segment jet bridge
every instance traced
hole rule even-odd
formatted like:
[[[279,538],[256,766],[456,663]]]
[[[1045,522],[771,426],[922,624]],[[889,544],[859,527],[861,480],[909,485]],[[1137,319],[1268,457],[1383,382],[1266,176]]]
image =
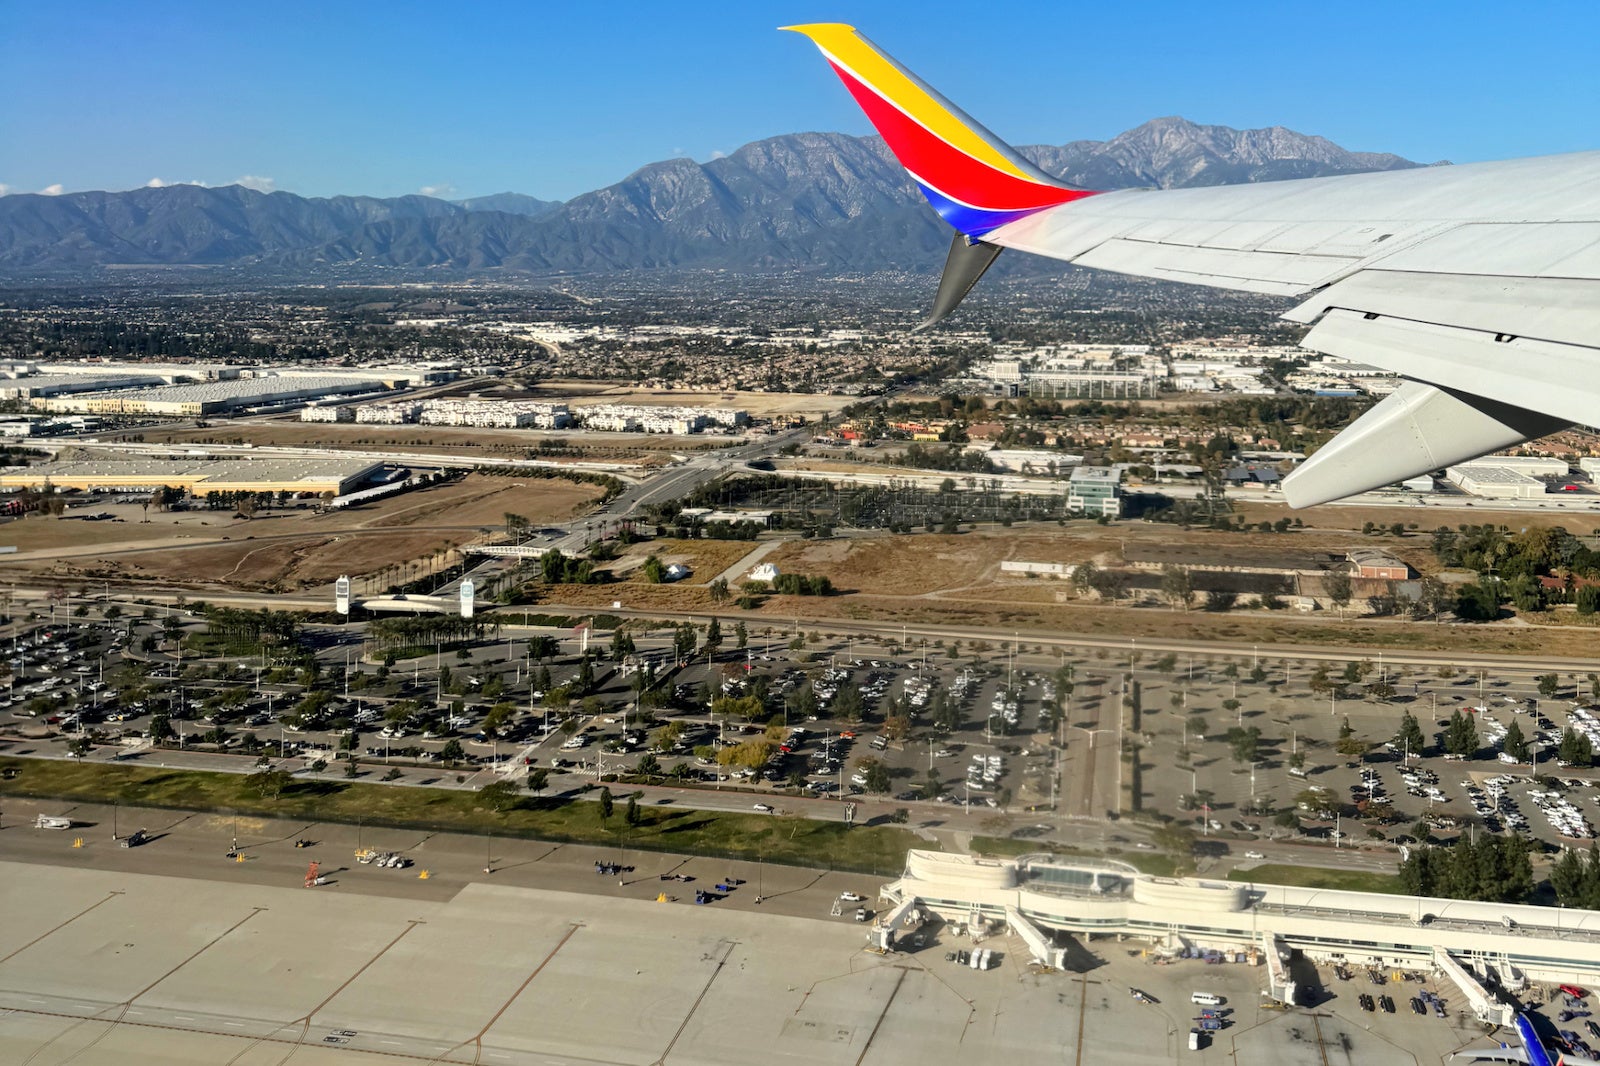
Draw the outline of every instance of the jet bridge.
[[[922,918],[917,898],[909,895],[892,908],[888,913],[881,916],[868,929],[869,947],[876,951],[885,952],[895,949],[895,934],[905,925],[915,926],[921,924]]]
[[[1064,969],[1066,949],[1055,947],[1047,936],[1015,907],[1008,905],[1005,909],[1006,920],[1012,932],[1020,936],[1031,952],[1034,962],[1041,966],[1054,970]]]
[[[1297,988],[1287,969],[1291,950],[1280,937],[1268,931],[1261,931],[1261,948],[1267,968],[1268,986],[1266,993],[1269,997],[1289,1006],[1295,1005]]]
[[[1516,1013],[1512,1006],[1499,1002],[1493,998],[1472,973],[1443,948],[1435,947],[1434,952],[1434,966],[1449,977],[1466,998],[1478,1020],[1503,1026],[1515,1025]]]

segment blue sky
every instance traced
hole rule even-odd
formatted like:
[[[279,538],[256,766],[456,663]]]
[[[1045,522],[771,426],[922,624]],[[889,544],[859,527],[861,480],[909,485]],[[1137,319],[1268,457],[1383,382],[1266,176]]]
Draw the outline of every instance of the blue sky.
[[[397,195],[429,188],[452,198],[512,190],[558,200],[614,182],[644,163],[681,154],[703,161],[761,137],[804,130],[869,131],[810,43],[773,27],[799,21],[849,21],[1002,136],[1018,144],[1103,138],[1169,113],[1239,128],[1280,124],[1360,150],[1391,151],[1416,159],[1465,161],[1600,148],[1594,109],[1600,98],[1600,5],[1397,2],[1301,5],[1228,3],[902,3],[801,0],[714,5],[659,3],[275,3],[83,2],[62,6],[4,3],[0,45],[0,183],[11,192],[132,188],[156,179],[224,184],[250,175],[258,184],[308,195]]]

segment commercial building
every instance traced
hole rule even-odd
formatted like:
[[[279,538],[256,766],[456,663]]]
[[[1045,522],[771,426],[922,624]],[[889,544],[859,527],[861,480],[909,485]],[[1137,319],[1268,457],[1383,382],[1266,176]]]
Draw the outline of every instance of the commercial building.
[[[1001,573],[1017,573],[1052,577],[1066,579],[1077,569],[1075,564],[1016,560],[1003,560],[1000,564]]]
[[[981,454],[996,470],[1031,475],[1042,475],[1057,476],[1066,474],[1071,467],[1082,462],[1084,456],[1040,449],[987,449],[981,446],[969,447],[967,451]]]
[[[1600,912],[1542,907],[1145,875],[1121,862],[1068,859],[1044,854],[1001,860],[912,849],[900,878],[882,887],[881,895],[897,907],[911,901],[951,922],[1030,922],[1044,929],[1090,937],[1134,938],[1150,944],[1158,953],[1179,953],[1198,948],[1250,953],[1264,967],[1262,991],[1291,1002],[1295,994],[1278,962],[1292,949],[1317,960],[1442,972],[1460,987],[1476,1014],[1493,1016],[1494,1004],[1484,1001],[1475,976],[1491,968],[1508,988],[1527,981],[1591,984],[1600,979]]]
[[[151,490],[165,486],[182,489],[196,497],[218,492],[280,492],[341,495],[360,486],[381,469],[383,463],[360,459],[336,460],[264,459],[214,460],[199,457],[192,459],[115,459],[54,462],[0,472],[0,489],[42,488],[46,485],[59,489]]]
[[[1069,480],[1067,506],[1070,511],[1099,516],[1119,517],[1121,508],[1121,491],[1120,472],[1114,467],[1078,466],[1073,471]]]

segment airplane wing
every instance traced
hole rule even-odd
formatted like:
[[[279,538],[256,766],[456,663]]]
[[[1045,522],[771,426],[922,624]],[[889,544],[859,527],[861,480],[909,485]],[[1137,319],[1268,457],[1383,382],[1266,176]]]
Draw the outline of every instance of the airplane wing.
[[[1303,507],[1383,486],[1594,419],[1600,378],[1600,152],[1489,163],[1196,189],[1097,192],[1075,189],[1044,174],[848,25],[788,26],[813,40],[940,215],[956,230],[930,324],[953,310],[1003,248],[1013,248],[1103,270],[1305,299],[1284,317],[1312,326],[1303,347],[1393,371],[1404,383],[1286,478],[1282,489],[1291,506]]]

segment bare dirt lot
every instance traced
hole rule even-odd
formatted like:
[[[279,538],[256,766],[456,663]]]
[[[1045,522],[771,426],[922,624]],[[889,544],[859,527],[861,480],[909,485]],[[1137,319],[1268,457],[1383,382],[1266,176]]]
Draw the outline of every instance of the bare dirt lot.
[[[597,486],[550,479],[499,478],[473,474],[463,479],[415,490],[362,506],[324,513],[311,508],[263,512],[248,521],[224,511],[144,512],[140,505],[91,504],[125,519],[122,523],[34,517],[0,525],[0,541],[20,548],[7,564],[25,573],[71,578],[95,576],[201,587],[220,585],[248,590],[288,590],[322,584],[344,573],[359,577],[408,560],[428,558],[502,527],[506,513],[521,514],[535,522],[559,520],[581,512],[602,494]]]
[[[1075,593],[1068,581],[1001,573],[998,563],[1005,559],[1074,563],[1093,558],[1106,561],[1137,542],[1198,544],[1214,551],[1229,547],[1246,552],[1263,544],[1264,534],[1223,534],[1151,524],[1112,526],[1027,527],[951,535],[874,535],[785,543],[764,557],[785,572],[828,577],[840,592],[828,597],[771,596],[750,615],[752,626],[760,619],[840,619],[1014,628],[1022,631],[1200,640],[1323,645],[1535,655],[1593,656],[1594,628],[1510,622],[1488,625],[1449,625],[1393,619],[1343,619],[1330,612],[1301,613],[1289,610],[1238,609],[1222,614],[1160,606],[1111,605]],[[650,585],[632,582],[552,590],[550,602],[597,606],[616,601],[635,609],[687,611],[714,609],[703,586],[693,579],[686,585]],[[1331,550],[1358,545],[1386,547],[1431,568],[1425,537],[1351,537],[1333,530],[1269,536],[1272,547]]]
[[[682,583],[700,585],[713,581],[726,569],[754,550],[756,544],[746,541],[661,539],[637,544],[630,552],[610,565],[611,571],[626,581],[645,582],[641,567],[649,555],[654,554],[665,564],[677,563],[689,567],[693,573]]]
[[[416,493],[403,494],[344,512],[360,518],[357,528],[374,528],[415,525],[502,526],[505,513],[520,514],[536,523],[562,520],[580,514],[603,494],[598,486],[556,479],[499,477],[471,474],[462,480]]]

